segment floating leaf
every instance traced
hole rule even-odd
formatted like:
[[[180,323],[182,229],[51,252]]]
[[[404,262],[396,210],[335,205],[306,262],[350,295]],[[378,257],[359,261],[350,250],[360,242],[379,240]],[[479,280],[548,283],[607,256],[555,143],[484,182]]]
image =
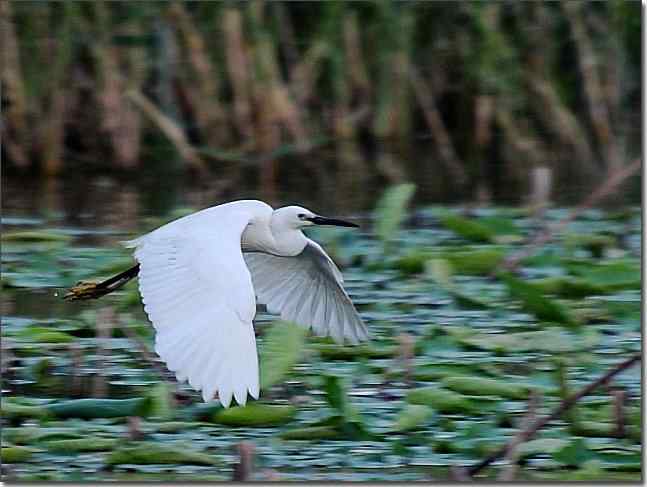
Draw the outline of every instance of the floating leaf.
[[[468,395],[490,395],[499,396],[512,399],[524,399],[528,397],[529,390],[527,386],[489,378],[470,376],[454,376],[452,377],[446,377],[442,379],[442,384],[448,389]]]
[[[43,447],[52,452],[63,453],[74,453],[85,452],[104,451],[113,449],[120,441],[116,439],[91,437],[87,438],[73,439],[67,439],[51,440],[42,442]]]
[[[539,331],[508,333],[477,334],[467,337],[460,338],[460,343],[468,346],[491,351],[513,353],[530,351],[565,352],[589,349],[599,343],[599,334],[593,330],[576,334],[558,330],[537,330]]]
[[[5,242],[33,243],[48,242],[68,242],[73,238],[69,235],[50,231],[37,231],[21,231],[3,232],[2,239]]]
[[[22,339],[31,341],[37,343],[68,343],[75,341],[75,337],[67,333],[42,327],[28,327],[16,333],[16,337]]]
[[[259,353],[260,357],[260,379],[261,389],[266,389],[279,382],[289,373],[292,368],[299,360],[303,352],[306,329],[290,322],[279,321],[274,323],[265,336]]]
[[[435,258],[428,261],[426,265],[426,270],[430,277],[440,285],[446,288],[454,287],[451,279],[453,273],[451,265],[448,260]]]
[[[613,262],[602,263],[597,265],[590,262],[575,262],[567,263],[566,266],[572,273],[595,285],[602,286],[609,290],[636,289],[641,289],[641,266],[639,261],[635,260],[626,259]]]
[[[110,465],[125,464],[136,464],[140,465],[155,464],[184,464],[214,466],[220,463],[213,456],[188,449],[185,445],[163,445],[158,443],[148,442],[142,442],[132,445],[124,446],[110,453],[106,458],[106,463]]]
[[[167,419],[171,417],[173,413],[173,402],[171,397],[172,391],[167,382],[160,382],[153,387],[149,395],[148,411],[147,412],[149,416],[153,416],[162,419]]]
[[[233,407],[216,411],[211,420],[216,423],[232,426],[262,427],[283,424],[292,421],[296,414],[296,409],[294,406],[282,405],[270,405],[256,402],[243,406]]]
[[[17,421],[34,418],[39,419],[49,418],[50,414],[44,407],[19,404],[2,399],[3,400],[0,406],[0,413],[2,417],[10,420]]]
[[[581,298],[593,295],[599,295],[608,294],[613,289],[579,278],[574,278],[559,276],[530,281],[530,284],[534,286],[544,294],[551,294],[570,299],[574,299]]]
[[[338,377],[326,375],[324,389],[326,393],[326,399],[331,408],[335,409],[339,414],[339,420],[340,428],[348,437],[360,439],[370,436],[370,433],[366,430],[363,419],[359,412],[351,403],[342,382]],[[337,424],[337,418],[328,418],[333,421]]]
[[[558,438],[543,438],[539,439],[531,440],[521,444],[517,448],[517,452],[520,457],[532,456],[542,454],[551,454],[560,450],[564,447],[569,444],[569,440]]]
[[[342,346],[338,344],[331,344],[320,343],[311,345],[313,349],[317,351],[322,358],[328,360],[356,360],[361,357],[372,358],[376,359],[383,358],[391,358],[397,353],[395,347],[384,347],[378,348],[370,345],[346,346]]]
[[[402,432],[416,429],[422,427],[431,417],[433,413],[433,409],[426,405],[414,404],[406,404],[403,410],[401,410],[396,419],[393,429],[398,432]]]
[[[480,249],[460,250],[448,252],[444,252],[440,255],[449,261],[455,274],[462,275],[488,275],[497,270],[503,260],[505,253],[501,250],[487,248],[489,249]]]
[[[419,388],[413,389],[407,394],[406,399],[407,403],[431,406],[434,409],[442,413],[478,414],[483,412],[480,408],[468,398],[463,395],[450,390],[433,387]]]
[[[438,219],[443,226],[465,239],[471,241],[487,243],[492,241],[495,233],[492,229],[475,219],[469,219],[452,213],[447,211],[443,211],[438,213]]]
[[[535,315],[538,319],[544,321],[561,323],[569,325],[575,325],[577,324],[574,318],[563,305],[555,301],[545,297],[540,289],[532,285],[514,277],[508,273],[502,273],[500,276],[507,286],[511,296],[521,301],[523,310]]]
[[[79,432],[66,428],[53,428],[29,427],[24,426],[15,428],[3,428],[2,433],[3,440],[14,444],[31,444],[43,441],[66,439],[79,439],[83,437]]]
[[[385,248],[406,217],[406,208],[415,191],[416,186],[413,184],[400,184],[391,187],[386,190],[379,201],[376,208],[374,217],[375,223],[375,232],[378,237],[384,244]]]
[[[555,460],[569,466],[578,466],[591,459],[596,455],[592,451],[588,449],[584,440],[580,438],[576,438],[567,445],[556,451],[552,455]]]
[[[151,398],[113,399],[89,399],[79,399],[49,404],[45,406],[46,411],[61,419],[70,418],[92,419],[99,418],[111,418],[133,416],[146,416],[150,413],[151,403]]]
[[[20,446],[3,446],[0,450],[0,458],[3,464],[19,463],[24,462],[30,459],[34,452],[34,450],[26,447]]]

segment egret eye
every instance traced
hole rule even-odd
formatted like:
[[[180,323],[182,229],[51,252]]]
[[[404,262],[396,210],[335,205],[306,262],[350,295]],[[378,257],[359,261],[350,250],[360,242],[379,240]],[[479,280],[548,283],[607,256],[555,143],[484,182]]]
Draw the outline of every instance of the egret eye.
[[[299,219],[303,219],[307,216],[303,213],[301,213],[297,215]]]

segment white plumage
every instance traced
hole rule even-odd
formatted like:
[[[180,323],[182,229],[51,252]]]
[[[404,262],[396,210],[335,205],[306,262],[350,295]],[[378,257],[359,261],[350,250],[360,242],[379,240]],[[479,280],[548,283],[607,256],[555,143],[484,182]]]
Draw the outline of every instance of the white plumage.
[[[256,312],[256,299],[281,317],[312,329],[318,335],[329,335],[339,342],[346,340],[354,344],[369,338],[367,330],[344,289],[341,273],[319,245],[305,236],[300,229],[314,224],[327,225],[357,226],[343,221],[320,217],[301,207],[293,206],[275,210],[261,201],[245,200],[212,207],[176,220],[126,244],[135,248],[134,256],[140,265],[139,286],[146,313],[156,329],[155,350],[180,381],[186,381],[208,401],[214,398],[216,393],[223,406],[228,407],[233,396],[238,404],[245,405],[248,393],[257,400],[259,393],[258,361],[252,320]]]

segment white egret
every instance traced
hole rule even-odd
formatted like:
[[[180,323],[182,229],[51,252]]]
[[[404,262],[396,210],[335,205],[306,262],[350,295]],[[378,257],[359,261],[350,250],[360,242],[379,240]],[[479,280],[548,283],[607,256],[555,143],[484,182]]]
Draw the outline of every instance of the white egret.
[[[67,294],[68,299],[96,298],[109,293],[139,274],[139,289],[146,312],[156,331],[155,350],[179,381],[186,381],[208,401],[217,396],[224,407],[228,407],[233,395],[240,406],[246,403],[248,393],[256,400],[259,395],[259,371],[253,324],[257,301],[266,305],[268,311],[312,330],[315,334],[332,337],[341,344],[346,340],[353,344],[369,339],[367,329],[344,289],[341,272],[321,247],[302,233],[304,227],[315,225],[358,226],[352,223],[320,216],[300,206],[289,206],[275,210],[263,201],[243,200],[208,208],[176,220],[125,244],[134,250],[137,266],[101,283],[80,283]]]

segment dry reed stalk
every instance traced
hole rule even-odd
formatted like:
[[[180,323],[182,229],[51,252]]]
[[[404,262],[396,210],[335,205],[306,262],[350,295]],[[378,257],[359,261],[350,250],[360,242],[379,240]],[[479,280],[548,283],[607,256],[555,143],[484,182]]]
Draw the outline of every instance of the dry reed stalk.
[[[429,86],[425,83],[414,66],[410,65],[408,68],[409,79],[413,88],[414,93],[421,107],[423,114],[436,145],[441,159],[454,179],[461,185],[467,183],[467,176],[464,169],[464,165],[460,160],[455,152],[453,144],[440,112],[437,107],[433,92]]]
[[[179,153],[189,164],[194,169],[203,175],[208,172],[207,166],[193,146],[189,142],[184,132],[174,121],[159,110],[146,96],[136,89],[131,89],[125,94],[160,130],[173,144]]]
[[[192,107],[202,134],[208,140],[218,145],[225,143],[229,138],[226,121],[227,117],[226,110],[221,104],[219,98],[219,76],[209,57],[207,46],[201,33],[194,23],[190,15],[186,10],[183,2],[173,2],[169,8],[169,17],[185,39],[187,55],[195,75],[196,86],[199,94]]]
[[[399,158],[396,158],[393,149],[391,145],[378,142],[378,148],[376,151],[377,155],[376,168],[381,175],[391,184],[395,184],[403,182],[407,180],[405,169],[401,163]]]
[[[253,474],[253,463],[255,448],[254,444],[249,441],[243,441],[237,445],[237,450],[239,457],[239,462],[234,465],[233,481],[247,482],[250,481]]]
[[[251,116],[251,102],[249,85],[250,81],[248,50],[244,38],[241,12],[236,8],[228,7],[223,12],[222,21],[226,58],[226,65],[233,95],[233,105],[234,123],[239,134],[248,140],[253,136]]]
[[[290,19],[290,15],[286,10],[283,2],[271,2],[272,11],[273,11],[278,28],[278,32],[282,51],[288,66],[293,66],[297,64],[299,56],[294,30]]]
[[[122,123],[119,135],[120,144],[116,148],[118,157],[122,162],[125,167],[133,167],[138,165],[139,157],[141,149],[142,125],[142,121],[141,114],[135,105],[122,93],[121,99],[123,104],[122,115]],[[146,58],[146,54],[144,49],[140,47],[130,47],[125,54],[127,72],[124,90],[126,91],[131,88],[139,89],[145,80],[146,74],[145,66]],[[139,23],[134,23],[128,27],[127,32],[134,36],[142,35],[142,27]]]
[[[590,145],[587,133],[575,115],[561,100],[555,87],[546,77],[548,63],[545,58],[545,39],[550,30],[548,23],[547,13],[543,4],[530,2],[528,6],[531,15],[529,19],[522,15],[517,7],[517,16],[520,22],[532,22],[534,27],[528,29],[529,56],[527,68],[524,72],[524,78],[530,97],[530,107],[546,130],[564,147],[569,148],[579,163],[585,175],[596,178],[600,172],[595,162],[594,153]]]
[[[127,423],[128,427],[127,432],[127,439],[131,441],[138,441],[142,440],[145,436],[141,429],[141,418],[138,416],[129,416],[127,419]]]
[[[292,70],[290,78],[290,89],[295,95],[297,102],[300,106],[304,106],[312,99],[315,84],[321,70],[322,62],[328,54],[330,50],[328,43],[324,40],[318,39],[313,42],[306,52],[301,58],[301,60]]]
[[[57,175],[62,170],[63,164],[66,109],[71,91],[68,81],[69,66],[72,56],[72,48],[71,30],[72,22],[78,17],[77,6],[72,3],[65,3],[63,7],[63,19],[56,35],[56,41],[50,42],[50,48],[53,52],[52,56],[54,60],[49,79],[49,104],[43,116],[43,168],[46,175],[50,176]]]
[[[254,1],[248,4],[247,12],[252,32],[252,41],[250,48],[254,69],[252,89],[255,115],[254,124],[256,151],[262,154],[271,154],[281,145],[281,134],[279,124],[279,118],[274,108],[272,97],[268,95],[272,86],[268,63],[264,56],[263,43],[268,44],[262,39],[265,34],[262,30],[263,16],[263,2]],[[276,182],[277,178],[277,160],[273,157],[265,157],[259,164],[261,193],[268,201],[275,201],[277,194]]]
[[[128,84],[137,87],[143,79],[143,54],[140,48],[130,47],[120,49],[110,43],[112,28],[109,8],[102,2],[94,2],[94,8],[99,32],[98,41],[92,45],[92,51],[99,69],[101,85],[102,89],[99,94],[99,101],[102,111],[102,129],[108,134],[116,163],[122,168],[132,168],[137,165],[139,156],[141,119],[139,111],[125,96]],[[124,77],[120,70],[122,64],[127,64],[129,69],[128,77]],[[133,24],[129,30],[131,34],[137,34],[137,29]]]
[[[582,8],[585,4],[577,2],[561,2],[560,4],[570,25],[572,37],[578,53],[577,59],[582,80],[582,86],[592,127],[607,167],[618,167],[621,163],[617,147],[616,139],[611,127],[610,115],[597,68],[598,64],[595,55],[595,51],[583,20],[583,12]]]
[[[626,421],[625,406],[627,394],[625,390],[617,388],[612,391],[613,395],[614,417],[616,425],[615,436],[618,438],[622,438],[626,437]]]
[[[2,52],[2,67],[1,76],[3,87],[3,96],[8,102],[5,112],[5,122],[2,126],[3,141],[12,162],[19,168],[27,168],[30,164],[29,156],[30,146],[27,123],[27,103],[23,81],[18,43],[16,37],[10,1],[0,1],[0,20]]]
[[[347,12],[343,19],[343,30],[344,48],[346,59],[346,65],[351,82],[352,89],[357,98],[360,105],[369,103],[371,96],[371,84],[369,80],[363,54],[360,31],[356,12]]]
[[[271,105],[278,118],[286,129],[290,134],[300,149],[305,152],[309,149],[309,139],[304,120],[297,105],[293,102],[287,86],[281,79],[273,46],[266,37],[259,46],[261,55],[267,64],[267,70],[270,74],[270,90],[268,95],[271,100]]]

